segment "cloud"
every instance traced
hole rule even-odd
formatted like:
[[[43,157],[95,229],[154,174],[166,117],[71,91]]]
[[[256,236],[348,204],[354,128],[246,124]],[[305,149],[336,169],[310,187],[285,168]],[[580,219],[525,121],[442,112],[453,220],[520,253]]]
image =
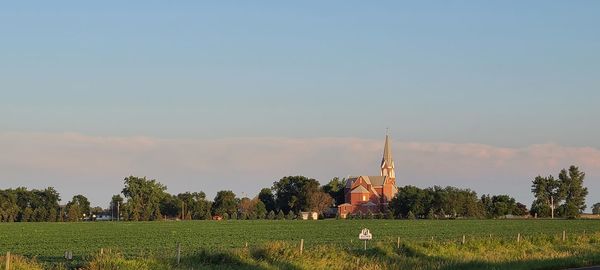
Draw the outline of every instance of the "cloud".
[[[168,186],[170,192],[195,191],[202,190],[211,195],[222,189],[231,189],[241,195],[253,196],[263,187],[268,187],[276,180],[283,176],[300,174],[316,178],[325,183],[330,177],[364,174],[377,174],[384,141],[358,138],[264,138],[184,139],[167,139],[144,137],[112,137],[90,136],[74,133],[0,133],[0,187],[26,186],[40,188],[54,185],[63,195],[63,201],[67,201],[74,194],[83,193],[95,203],[101,205],[106,204],[112,194],[119,193],[122,188],[122,178],[132,174],[157,179]],[[512,148],[470,143],[394,142],[392,142],[397,171],[397,182],[401,185],[409,184],[424,187],[435,185],[449,185],[472,188],[480,193],[507,193],[528,204],[532,199],[529,191],[531,179],[537,175],[557,174],[560,169],[575,164],[587,173],[586,185],[590,188],[589,202],[600,201],[599,194],[600,187],[596,179],[600,173],[600,150],[592,147],[570,147],[553,144],[538,144],[520,148]]]

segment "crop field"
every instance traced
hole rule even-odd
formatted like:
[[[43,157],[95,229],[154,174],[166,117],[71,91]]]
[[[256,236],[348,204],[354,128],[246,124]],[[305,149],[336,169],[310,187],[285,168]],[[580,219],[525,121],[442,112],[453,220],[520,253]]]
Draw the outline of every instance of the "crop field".
[[[426,241],[439,242],[461,242],[464,235],[467,242],[485,239],[494,239],[498,241],[516,242],[518,233],[524,240],[539,236],[561,239],[564,230],[568,238],[600,232],[600,220],[321,220],[317,221],[281,220],[269,220],[243,221],[229,220],[227,221],[175,221],[153,222],[90,222],[68,223],[0,223],[0,254],[4,254],[8,251],[45,263],[62,263],[65,251],[72,251],[74,259],[82,261],[101,250],[116,250],[125,257],[130,258],[150,256],[173,256],[178,242],[181,244],[183,254],[192,254],[199,250],[232,249],[257,246],[279,241],[291,246],[296,246],[302,238],[306,247],[326,245],[346,250],[360,250],[364,244],[357,238],[362,228],[369,228],[373,236],[373,241],[369,242],[369,246],[385,243],[393,245],[399,237],[401,241],[422,242]]]

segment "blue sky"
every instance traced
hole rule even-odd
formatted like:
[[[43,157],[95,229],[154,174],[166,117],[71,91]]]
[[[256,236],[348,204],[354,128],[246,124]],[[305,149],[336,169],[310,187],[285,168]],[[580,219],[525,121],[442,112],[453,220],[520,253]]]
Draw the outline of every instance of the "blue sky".
[[[600,3],[593,1],[487,1],[419,2],[307,1],[301,3],[221,1],[215,3],[146,1],[105,1],[98,3],[37,1],[0,4],[0,129],[7,145],[33,134],[78,134],[92,138],[149,138],[153,140],[206,141],[223,139],[282,138],[317,140],[324,138],[353,138],[380,141],[387,126],[400,146],[412,142],[435,144],[441,143],[519,149],[541,144],[596,151],[599,147],[600,53]],[[76,175],[61,167],[53,167],[53,177],[48,177],[44,161],[18,168],[12,162],[28,153],[16,148],[12,159],[5,151],[0,178],[4,187],[27,183],[40,186],[64,179],[65,195],[75,192],[74,179],[105,179],[124,172],[110,167]],[[532,168],[519,174],[494,177],[485,165],[474,178],[485,176],[492,183],[515,177],[523,178],[522,186],[504,190],[528,202],[528,178],[569,166],[571,162],[561,158],[561,163]],[[329,160],[318,160],[305,168],[292,161],[279,173],[298,172],[322,179],[355,171],[356,160],[327,171]],[[198,180],[192,184],[182,179],[202,178],[203,172],[182,170],[155,173],[171,186],[216,191],[221,188]],[[283,175],[253,175],[246,171],[226,175],[235,183],[257,190]],[[439,174],[427,176],[427,181],[408,180],[404,183],[426,185],[439,183],[469,186],[462,175],[440,169]],[[584,152],[589,179],[600,169],[594,153]],[[39,151],[35,153],[67,160],[73,152]],[[486,182],[473,187],[482,192],[494,192],[495,186]],[[146,167],[132,168],[131,173],[148,174]],[[100,204],[104,195],[89,195]],[[120,177],[110,190],[118,190]],[[412,171],[398,163],[399,170]]]

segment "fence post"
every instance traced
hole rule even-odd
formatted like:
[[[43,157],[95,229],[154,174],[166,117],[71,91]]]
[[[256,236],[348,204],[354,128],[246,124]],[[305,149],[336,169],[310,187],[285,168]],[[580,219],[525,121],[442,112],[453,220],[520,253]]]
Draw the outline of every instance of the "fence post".
[[[563,234],[562,239],[563,242],[566,241],[566,230],[563,230]]]
[[[462,240],[462,244],[464,245],[466,241],[466,237],[467,236],[463,235]]]
[[[300,255],[302,255],[304,247],[304,239],[301,239],[300,244]]]
[[[104,250],[102,247],[100,250],[100,255],[103,255],[104,254]]]
[[[398,237],[397,240],[397,247],[399,250],[400,246],[400,237]]]
[[[518,233],[517,238],[517,243],[520,243],[521,235],[522,234]]]
[[[180,263],[181,253],[181,243],[178,243],[177,246],[177,265],[181,264]]]
[[[10,264],[11,260],[10,257],[11,255],[9,250],[6,254],[6,261],[5,268],[6,270],[10,270]]]

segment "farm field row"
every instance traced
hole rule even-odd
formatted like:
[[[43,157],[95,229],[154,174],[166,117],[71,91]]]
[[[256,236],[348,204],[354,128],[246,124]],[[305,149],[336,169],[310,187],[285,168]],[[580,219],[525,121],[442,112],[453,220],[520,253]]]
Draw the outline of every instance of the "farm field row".
[[[267,242],[280,241],[295,243],[303,239],[306,246],[325,244],[359,249],[363,243],[358,240],[358,235],[362,228],[369,228],[373,236],[372,246],[378,242],[395,242],[398,237],[403,241],[424,241],[432,238],[436,241],[459,241],[464,234],[467,240],[485,238],[491,236],[495,239],[510,241],[520,234],[525,238],[533,236],[546,235],[552,237],[562,237],[563,230],[570,236],[600,232],[600,221],[596,220],[321,220],[317,221],[281,220],[261,220],[247,221],[230,220],[226,221],[176,221],[154,222],[92,222],[70,223],[0,223],[0,252],[4,253],[8,251],[28,257],[35,257],[42,262],[57,262],[61,261],[65,251],[72,251],[74,256],[80,259],[98,252],[101,248],[117,250],[128,257],[169,254],[174,252],[177,243],[181,243],[183,254],[192,253],[199,249],[222,249],[243,247],[247,242],[249,246],[261,245]]]

